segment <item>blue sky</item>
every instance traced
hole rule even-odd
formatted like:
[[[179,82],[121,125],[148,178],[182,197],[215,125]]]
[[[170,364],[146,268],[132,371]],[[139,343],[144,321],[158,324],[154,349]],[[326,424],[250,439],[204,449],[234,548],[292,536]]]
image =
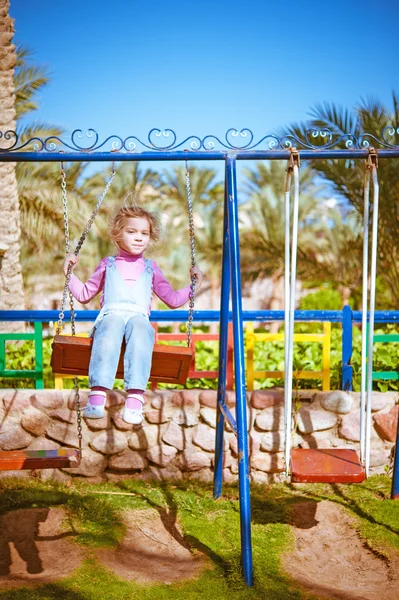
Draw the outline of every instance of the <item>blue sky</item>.
[[[40,96],[40,109],[32,117],[61,125],[68,129],[92,127],[106,134],[115,133],[126,135],[136,132],[145,133],[154,127],[175,129],[179,135],[217,133],[221,134],[231,127],[248,127],[259,135],[293,121],[306,119],[309,107],[320,101],[331,101],[352,107],[362,97],[374,96],[390,104],[392,88],[398,90],[398,48],[396,32],[399,13],[399,3],[395,0],[346,0],[248,1],[132,0],[71,0],[67,2],[11,0],[10,14],[15,18],[15,40],[35,49],[35,60],[48,65],[52,72],[52,83]]]
[[[15,41],[35,50],[34,61],[48,65],[52,75],[51,84],[39,95],[40,109],[29,116],[29,121],[41,120],[61,126],[67,130],[94,128],[103,139],[110,134],[146,136],[153,127],[174,129],[180,140],[189,135],[224,134],[230,127],[251,129],[257,139],[290,123],[307,119],[310,107],[325,100],[353,108],[361,98],[375,97],[391,107],[391,90],[399,91],[397,30],[399,3],[395,0],[288,0],[284,1],[158,0],[71,0],[64,2],[49,0],[11,0],[10,13],[15,20]]]

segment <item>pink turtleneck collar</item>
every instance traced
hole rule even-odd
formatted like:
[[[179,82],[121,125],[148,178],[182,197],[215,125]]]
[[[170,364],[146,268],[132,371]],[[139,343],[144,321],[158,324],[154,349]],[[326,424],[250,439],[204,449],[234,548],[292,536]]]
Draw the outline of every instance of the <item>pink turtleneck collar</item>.
[[[118,256],[115,258],[121,258],[129,262],[135,262],[140,259],[144,257],[142,253],[138,255],[134,255],[120,248]]]

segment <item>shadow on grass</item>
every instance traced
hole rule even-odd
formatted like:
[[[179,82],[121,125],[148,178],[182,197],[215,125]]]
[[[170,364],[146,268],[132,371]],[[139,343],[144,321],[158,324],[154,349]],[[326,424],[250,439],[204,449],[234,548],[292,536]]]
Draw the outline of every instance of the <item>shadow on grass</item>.
[[[135,488],[134,493],[147,503],[149,507],[156,509],[165,528],[176,541],[191,551],[196,550],[207,556],[223,578],[225,584],[230,592],[254,594],[253,598],[279,597],[292,600],[296,600],[304,597],[301,592],[297,590],[291,579],[278,571],[278,562],[273,559],[262,565],[259,564],[259,552],[263,552],[263,547],[254,548],[254,554],[257,558],[259,578],[255,567],[254,580],[254,587],[248,589],[243,578],[239,541],[232,553],[226,558],[212,547],[212,543],[206,539],[206,533],[202,537],[188,533],[182,534],[177,527],[177,520],[180,507],[173,494],[173,489],[194,494],[202,501],[210,501],[216,511],[220,501],[210,500],[209,486],[197,482],[191,486],[189,482],[176,482],[172,484],[164,482],[157,482],[157,489],[162,490],[163,498],[167,506],[161,506],[150,497],[151,490],[145,491]],[[281,497],[273,501],[266,498],[264,490],[258,489],[252,497],[252,505],[253,523],[262,524],[276,524],[280,523],[293,524],[295,518],[290,510],[291,505],[299,501],[312,506],[310,511],[309,524],[297,526],[308,527],[313,526],[318,523],[313,519],[318,502],[310,502],[306,498],[298,499],[286,498],[285,502],[281,503]],[[226,505],[226,511],[238,512],[237,501],[237,490],[229,485],[229,493],[234,498],[225,498]],[[119,482],[115,484],[122,489],[132,490],[131,482]],[[235,528],[239,523],[231,521],[231,527]],[[282,596],[273,595],[277,593]],[[212,506],[208,507],[212,511]]]
[[[360,517],[368,521],[372,524],[377,525],[395,534],[399,534],[399,530],[394,528],[387,524],[379,521],[365,511],[353,498],[349,498],[340,487],[333,483],[332,487],[336,495],[341,498],[345,506],[351,510]]]
[[[194,536],[186,534],[182,534],[177,526],[178,507],[170,488],[169,482],[160,482],[158,485],[162,492],[167,505],[167,507],[164,507],[155,502],[146,494],[141,491],[134,492],[151,507],[156,509],[166,530],[180,545],[191,552],[195,549],[208,556],[212,562],[220,568],[226,577],[231,571],[231,564],[225,560],[211,548],[206,544]],[[182,490],[186,490],[187,486],[180,486],[173,482],[174,487]],[[118,487],[125,489],[123,482],[118,482]]]
[[[47,584],[36,589],[24,588],[15,589],[15,590],[0,591],[0,599],[5,600],[29,600],[42,598],[46,600],[89,600],[87,595],[68,588],[61,584],[53,583],[55,584]]]

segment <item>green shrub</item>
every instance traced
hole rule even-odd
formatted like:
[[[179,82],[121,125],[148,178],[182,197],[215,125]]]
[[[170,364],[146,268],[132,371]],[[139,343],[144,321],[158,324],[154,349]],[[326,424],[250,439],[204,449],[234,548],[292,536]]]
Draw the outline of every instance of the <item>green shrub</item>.
[[[299,306],[300,310],[341,310],[342,306],[342,300],[341,296],[337,290],[324,287],[319,290],[302,297]]]

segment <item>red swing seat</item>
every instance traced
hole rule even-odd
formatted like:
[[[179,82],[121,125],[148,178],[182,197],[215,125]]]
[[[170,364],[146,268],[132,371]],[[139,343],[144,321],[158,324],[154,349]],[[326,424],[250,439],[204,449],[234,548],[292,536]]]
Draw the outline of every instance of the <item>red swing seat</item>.
[[[345,449],[310,449],[294,448],[291,454],[291,481],[305,483],[359,483],[365,480],[365,471],[355,450]]]
[[[35,469],[64,468],[75,468],[79,466],[80,462],[80,457],[79,450],[68,448],[61,448],[56,450],[39,450],[31,451],[27,450],[5,451],[0,452],[0,471]]]
[[[51,361],[51,366],[54,373],[59,374],[82,376],[87,376],[92,348],[92,338],[85,338],[76,336],[56,335],[52,346],[53,350]],[[192,347],[178,346],[170,346],[155,343],[153,352],[150,381],[184,385],[187,379],[194,352]],[[123,357],[126,346],[122,345],[121,353],[116,377],[123,380]]]

